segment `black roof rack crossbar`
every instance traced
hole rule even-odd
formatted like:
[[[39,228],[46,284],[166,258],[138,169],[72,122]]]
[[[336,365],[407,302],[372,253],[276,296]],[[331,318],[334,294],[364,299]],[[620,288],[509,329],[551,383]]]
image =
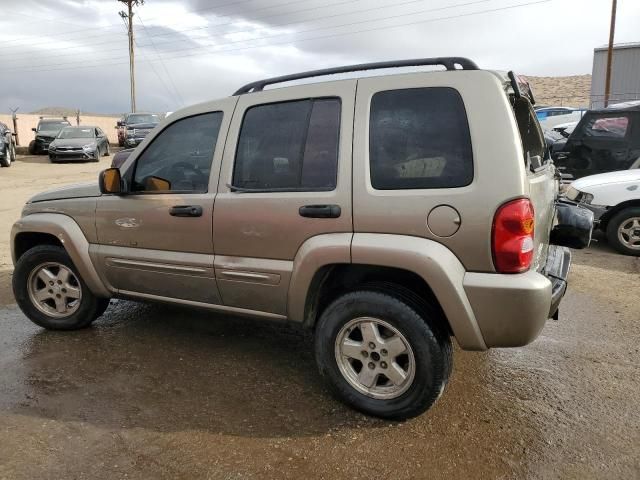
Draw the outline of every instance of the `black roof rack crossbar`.
[[[301,79],[352,72],[393,68],[418,66],[437,65],[442,65],[448,70],[456,70],[456,65],[460,66],[462,70],[477,70],[478,66],[472,61],[463,57],[437,57],[433,58],[428,58],[394,61],[378,62],[361,64],[316,70],[270,78],[257,81],[247,84],[236,91],[233,95],[239,95],[252,92],[262,91],[265,86],[274,84],[287,82]]]

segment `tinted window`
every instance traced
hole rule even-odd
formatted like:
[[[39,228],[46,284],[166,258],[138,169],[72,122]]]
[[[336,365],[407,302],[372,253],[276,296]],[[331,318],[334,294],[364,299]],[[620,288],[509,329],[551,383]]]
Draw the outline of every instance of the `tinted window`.
[[[455,89],[440,87],[431,87],[379,92],[374,95],[371,102],[370,127],[370,165],[372,186],[377,189],[451,188],[467,185],[473,180],[473,167],[470,135],[463,101]]]
[[[629,124],[629,118],[625,116],[620,116],[616,117],[603,117],[590,119],[586,126],[585,133],[587,136],[596,137],[621,138],[625,137]]]
[[[330,190],[335,188],[337,167],[340,111],[340,100],[331,98],[325,99],[306,100],[256,106],[247,110],[244,117],[237,148],[233,179],[233,185],[242,188],[262,190]]]
[[[132,189],[138,191],[157,191],[158,183],[153,181],[153,176],[168,181],[170,184],[169,191],[183,191],[206,192],[207,190],[213,156],[223,114],[219,111],[195,116],[179,120],[166,127],[153,141],[137,160]]]

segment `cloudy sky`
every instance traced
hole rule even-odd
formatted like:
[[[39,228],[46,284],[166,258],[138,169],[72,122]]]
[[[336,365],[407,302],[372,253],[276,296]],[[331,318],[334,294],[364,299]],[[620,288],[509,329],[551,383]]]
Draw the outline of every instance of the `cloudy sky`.
[[[593,48],[607,43],[611,0],[181,0],[149,0],[135,10],[137,110],[172,111],[190,104],[231,94],[236,88],[255,79],[305,70],[359,62],[435,56],[467,56],[486,68],[509,69],[528,75],[556,76],[591,73]],[[125,6],[116,0],[0,0],[0,112],[9,113],[9,108],[19,106],[22,113],[48,106],[64,106],[90,112],[115,113],[129,111],[129,74],[126,30],[118,13]],[[619,0],[616,42],[640,42],[640,0]]]

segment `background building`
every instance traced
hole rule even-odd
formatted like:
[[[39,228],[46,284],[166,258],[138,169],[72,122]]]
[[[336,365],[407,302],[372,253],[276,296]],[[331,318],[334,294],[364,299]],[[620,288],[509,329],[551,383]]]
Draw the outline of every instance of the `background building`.
[[[626,43],[614,45],[612,68],[610,104],[633,100],[640,100],[640,43]],[[607,46],[594,48],[591,95],[591,108],[604,108],[604,100],[607,58]]]

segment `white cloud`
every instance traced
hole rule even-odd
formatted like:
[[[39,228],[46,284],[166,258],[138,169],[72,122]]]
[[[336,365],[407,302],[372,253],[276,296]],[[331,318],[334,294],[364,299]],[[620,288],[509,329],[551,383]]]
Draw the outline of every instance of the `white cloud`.
[[[137,9],[147,29],[136,23],[138,105],[145,110],[176,110],[181,96],[187,104],[231,94],[238,86],[258,78],[349,63],[429,56],[454,55],[468,56],[485,68],[512,69],[530,75],[565,75],[591,73],[593,48],[608,42],[609,0],[553,0],[540,4],[464,16],[460,15],[530,2],[534,0],[421,0],[308,0],[304,2],[283,0],[242,0],[217,2],[217,8],[208,0],[154,0]],[[87,111],[119,112],[128,109],[128,62],[125,31],[117,12],[125,7],[114,0],[49,0],[45,3],[34,0],[0,0],[0,23],[0,111],[19,104],[23,111],[54,105],[77,107]],[[640,1],[620,0],[616,41],[640,41],[637,27],[640,16]],[[469,5],[452,8],[442,8],[465,3]],[[181,95],[174,94],[174,83]]]

